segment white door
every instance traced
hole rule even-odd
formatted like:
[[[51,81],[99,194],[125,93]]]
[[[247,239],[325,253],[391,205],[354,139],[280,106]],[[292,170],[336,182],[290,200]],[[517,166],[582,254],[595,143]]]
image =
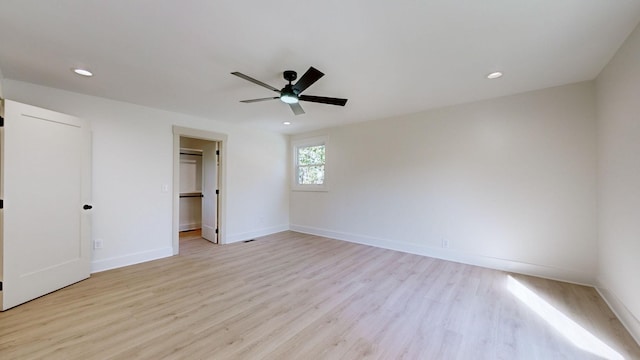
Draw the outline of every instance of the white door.
[[[90,184],[90,133],[87,125],[83,120],[70,116],[11,101],[5,100],[4,127],[0,136],[2,179],[0,187],[0,195],[4,202],[1,219],[0,241],[2,245],[2,311],[89,277],[90,273],[90,212],[82,207],[89,204]]]
[[[202,237],[207,240],[216,243],[218,242],[217,235],[217,196],[216,191],[218,190],[217,157],[216,153],[217,149],[217,142],[208,141],[203,143],[202,170],[203,179],[202,180]]]

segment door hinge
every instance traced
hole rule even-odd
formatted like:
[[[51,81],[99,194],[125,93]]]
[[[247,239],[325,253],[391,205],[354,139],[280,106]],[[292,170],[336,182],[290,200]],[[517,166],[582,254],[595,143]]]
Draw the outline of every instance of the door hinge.
[[[3,209],[3,201],[4,200],[0,199],[0,209]]]
[[[0,116],[0,127],[4,127],[4,117],[2,116]]]
[[[215,234],[218,234],[218,230],[217,227],[215,230]]]
[[[220,151],[218,150],[216,150],[216,155],[220,155]]]
[[[0,280],[0,290],[1,292],[3,288],[2,283]]]
[[[215,194],[218,195],[219,195],[219,190],[216,190]]]

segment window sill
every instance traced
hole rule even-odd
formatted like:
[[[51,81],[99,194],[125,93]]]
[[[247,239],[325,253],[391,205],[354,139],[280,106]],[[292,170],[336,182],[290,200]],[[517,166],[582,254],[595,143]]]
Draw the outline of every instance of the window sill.
[[[290,190],[292,191],[297,192],[328,192],[328,190],[325,185],[321,187],[294,187]]]

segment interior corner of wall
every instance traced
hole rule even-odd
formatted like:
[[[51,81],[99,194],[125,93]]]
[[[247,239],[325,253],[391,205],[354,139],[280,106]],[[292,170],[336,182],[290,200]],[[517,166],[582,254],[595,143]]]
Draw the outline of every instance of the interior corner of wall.
[[[601,297],[627,330],[637,343],[640,345],[640,321],[616,294],[604,283],[600,277],[597,277],[595,289]]]

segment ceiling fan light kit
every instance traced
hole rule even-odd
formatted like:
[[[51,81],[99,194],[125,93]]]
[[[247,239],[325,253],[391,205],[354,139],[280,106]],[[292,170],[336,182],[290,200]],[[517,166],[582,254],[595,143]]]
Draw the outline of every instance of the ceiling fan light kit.
[[[279,99],[290,106],[295,115],[300,115],[305,113],[298,101],[306,101],[340,106],[344,106],[348,100],[346,99],[307,95],[300,94],[321,78],[325,74],[314,68],[310,67],[296,83],[292,84],[297,78],[297,73],[292,70],[287,70],[283,72],[283,76],[289,83],[279,90],[272,86],[239,72],[232,72],[231,74],[271,90],[279,93],[279,96],[246,100],[242,100],[243,103],[251,103]]]
[[[291,85],[290,84],[285,86],[281,92],[280,99],[283,102],[289,104],[293,104],[298,103],[299,100],[297,95],[293,90]]]

